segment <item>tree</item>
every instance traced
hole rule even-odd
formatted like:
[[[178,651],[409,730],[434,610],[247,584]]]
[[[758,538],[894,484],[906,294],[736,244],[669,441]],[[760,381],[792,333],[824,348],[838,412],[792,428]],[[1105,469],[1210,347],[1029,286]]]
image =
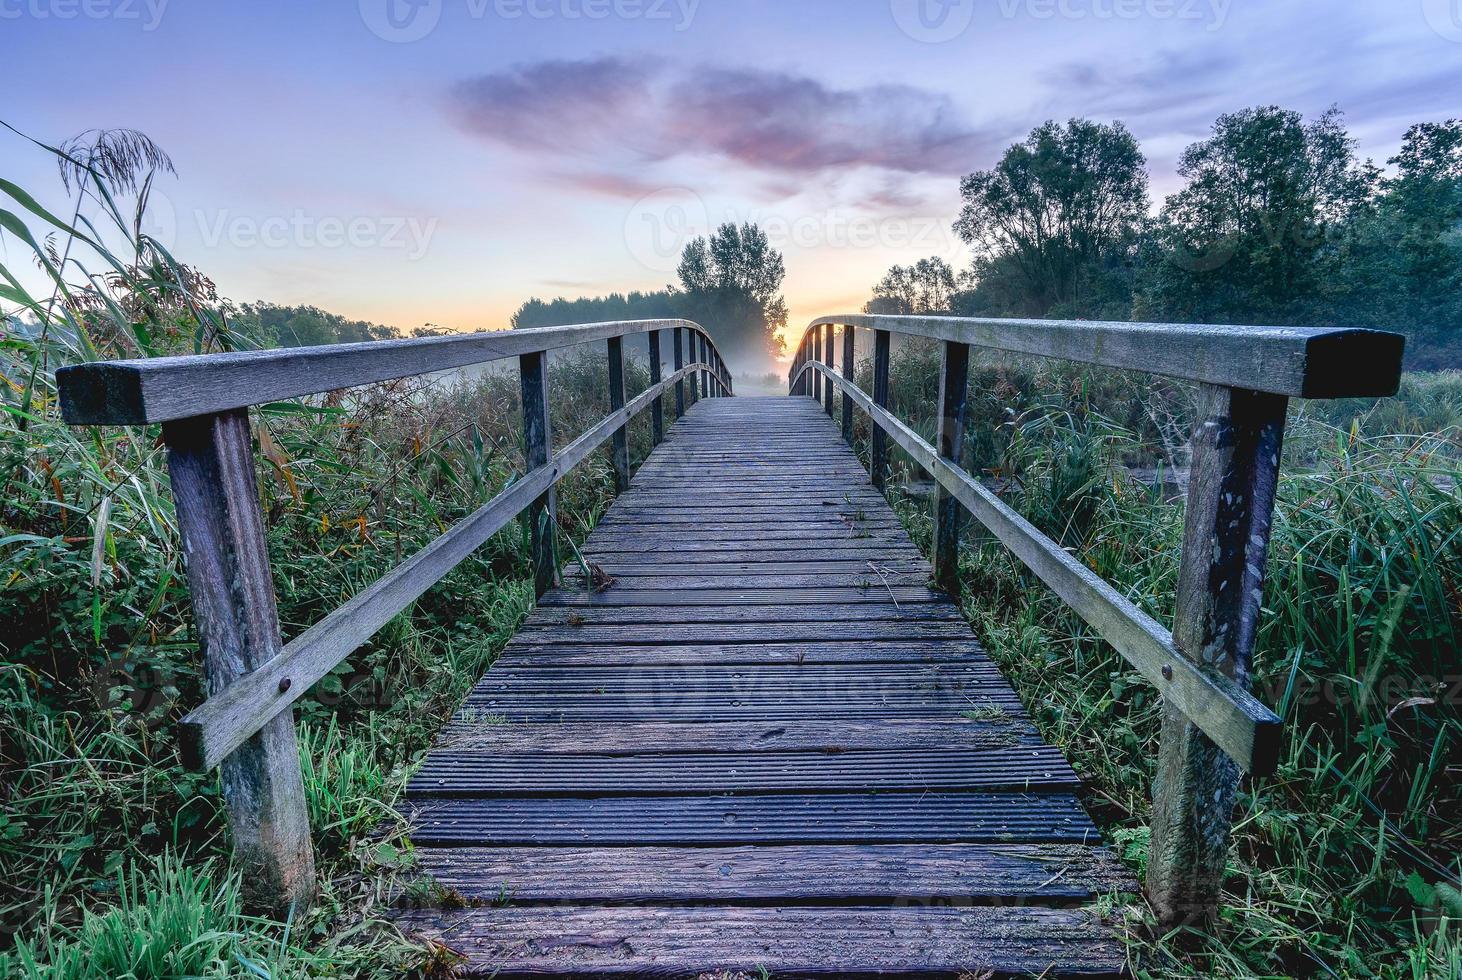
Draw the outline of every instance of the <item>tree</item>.
[[[968,174],[961,182],[963,205],[953,230],[977,251],[974,275],[978,290],[1004,297],[1010,308],[998,311],[1030,315],[1088,315],[1128,299],[1130,267],[1148,206],[1146,162],[1133,135],[1119,122],[1107,125],[1074,118],[1065,126],[1050,121],[1032,131],[1025,142],[1010,147],[993,169]]]
[[[1337,273],[1359,241],[1345,235],[1359,228],[1378,188],[1379,172],[1370,162],[1358,163],[1338,109],[1332,108],[1308,125],[1299,113],[1268,105],[1223,115],[1214,124],[1212,136],[1185,149],[1177,168],[1188,184],[1164,203],[1144,270],[1144,294],[1138,305],[1138,315],[1199,321],[1284,322],[1325,320],[1340,300],[1334,290],[1344,279]]]
[[[677,272],[683,294],[683,308],[714,335],[724,356],[761,361],[767,355],[780,356],[785,345],[777,332],[787,324],[787,310],[780,292],[786,274],[782,253],[771,247],[765,232],[756,225],[725,223],[707,238],[696,238],[685,246]]]
[[[952,267],[942,258],[934,257],[920,260],[906,267],[895,264],[874,288],[874,296],[865,306],[865,312],[876,314],[931,315],[952,313],[956,293],[956,275]]]
[[[236,326],[266,346],[297,347],[400,338],[401,332],[395,328],[348,318],[310,306],[285,306],[262,301],[242,305],[234,318]]]
[[[511,326],[516,329],[618,320],[673,318],[683,316],[683,299],[672,287],[652,292],[612,293],[604,297],[556,298],[547,302],[531,297],[511,317]]]

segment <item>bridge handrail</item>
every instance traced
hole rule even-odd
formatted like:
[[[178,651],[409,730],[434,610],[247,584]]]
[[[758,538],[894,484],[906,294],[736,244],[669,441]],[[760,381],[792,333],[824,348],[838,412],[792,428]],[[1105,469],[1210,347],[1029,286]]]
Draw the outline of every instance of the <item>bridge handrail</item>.
[[[1403,335],[1365,328],[1315,328],[998,318],[845,314],[815,319],[808,328],[843,325],[962,343],[971,346],[1162,375],[1197,382],[1311,399],[1393,395],[1399,387]]]
[[[631,478],[626,425],[648,406],[655,445],[664,439],[662,397],[673,390],[677,417],[698,398],[732,393],[731,373],[705,328],[689,320],[641,320],[289,349],[88,363],[63,368],[56,373],[65,421],[79,426],[161,423],[190,590],[210,695],[182,720],[179,741],[185,765],[199,770],[223,766],[222,780],[236,852],[254,893],[278,910],[309,901],[314,892],[313,850],[290,705],[502,527],[526,511],[538,594],[552,585],[558,574],[554,488],[571,469],[611,439],[617,485],[623,490]],[[289,642],[282,644],[258,494],[248,406],[517,356],[520,364],[526,472],[489,501]],[[611,413],[556,454],[552,449],[548,400],[547,352],[592,341],[606,342]],[[625,400],[623,337],[648,334],[650,386],[632,399]],[[660,332],[669,330],[674,367],[662,378]]]
[[[74,425],[125,425],[163,422],[384,381],[442,371],[597,341],[662,330],[686,330],[709,339],[701,325],[682,319],[646,319],[304,347],[92,362],[60,368],[56,374],[64,420]],[[731,380],[712,343],[717,372],[724,385]]]
[[[844,314],[815,318],[799,340],[788,376],[790,393],[811,395],[833,416],[833,390],[842,392],[842,435],[851,442],[854,405],[870,416],[872,482],[883,489],[889,438],[936,479],[933,569],[938,582],[956,596],[960,505],[969,511],[1164,696],[1164,722],[1154,783],[1148,894],[1164,925],[1213,914],[1225,862],[1239,767],[1261,776],[1277,767],[1282,720],[1249,693],[1249,667],[1261,606],[1263,577],[1289,397],[1325,398],[1393,395],[1399,386],[1404,337],[1377,330],[1193,325]],[[971,346],[1152,373],[1198,382],[1199,394],[1174,624],[1170,632],[1001,500],[961,466]],[[890,343],[893,332],[943,341],[936,445],[888,411]],[[865,392],[853,381],[858,328],[873,331],[873,393]],[[835,371],[834,330],[842,326],[842,373]]]

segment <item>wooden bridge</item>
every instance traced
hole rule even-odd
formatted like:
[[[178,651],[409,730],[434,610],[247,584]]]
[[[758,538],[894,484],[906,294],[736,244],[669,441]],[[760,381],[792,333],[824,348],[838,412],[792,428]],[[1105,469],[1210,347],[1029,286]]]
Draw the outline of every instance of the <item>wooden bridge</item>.
[[[954,605],[960,522],[971,513],[1165,695],[1166,719],[1158,755],[1146,892],[1161,923],[1200,920],[1215,908],[1239,770],[1261,776],[1274,766],[1279,720],[1246,690],[1287,398],[1390,394],[1399,380],[1401,338],[1375,332],[848,315],[815,322],[798,346],[785,398],[730,398],[732,380],[703,329],[686,321],[645,321],[299,350],[93,364],[60,372],[64,410],[76,424],[163,424],[211,697],[183,722],[190,762],[221,770],[234,844],[257,900],[277,910],[311,900],[315,872],[289,704],[472,550],[521,514],[532,542],[541,602],[441,735],[400,801],[423,869],[443,887],[449,906],[402,908],[401,926],[458,953],[466,976],[1120,975],[1126,957],[1104,898],[1138,888],[1081,807],[1077,777],[1057,750],[1045,744]],[[522,375],[526,473],[499,496],[288,644],[281,644],[254,483],[247,405],[516,355]],[[1170,633],[1021,518],[961,467],[970,346],[1168,374],[1198,383],[1199,409],[1175,627]],[[555,453],[548,414],[546,352],[589,341],[608,344],[611,415]],[[586,542],[583,565],[559,560],[553,487],[566,471],[607,440],[622,493]],[[930,337],[944,344],[938,428],[931,444],[887,410],[891,334]],[[914,548],[882,493],[891,442],[936,479],[933,566]],[[623,337],[647,333],[651,387],[625,398]],[[632,476],[625,425],[647,409],[656,448]],[[871,341],[872,393],[852,382],[859,330]],[[872,420],[868,471],[850,448],[856,412]],[[673,347],[673,369],[662,371],[663,340]]]

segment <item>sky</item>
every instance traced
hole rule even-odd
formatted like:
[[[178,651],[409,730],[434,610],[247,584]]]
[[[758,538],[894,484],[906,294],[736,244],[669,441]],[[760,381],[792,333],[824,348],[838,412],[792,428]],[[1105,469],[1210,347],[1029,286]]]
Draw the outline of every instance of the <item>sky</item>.
[[[6,59],[0,119],[40,140],[54,143],[93,127],[139,128],[169,152],[178,174],[156,180],[149,230],[236,300],[304,304],[409,329],[427,323],[464,331],[504,328],[523,299],[657,289],[672,281],[681,245],[725,221],[760,223],[786,258],[790,328],[797,333],[815,316],[859,310],[888,266],[938,254],[960,268],[970,257],[952,232],[960,175],[991,166],[1005,148],[1047,119],[1122,120],[1138,138],[1148,159],[1155,205],[1179,185],[1176,159],[1223,111],[1274,103],[1312,117],[1338,104],[1363,155],[1385,163],[1410,123],[1462,116],[1462,0],[473,0],[0,0],[0,44]],[[1,172],[56,209],[68,204],[52,161],[8,132],[0,136]]]

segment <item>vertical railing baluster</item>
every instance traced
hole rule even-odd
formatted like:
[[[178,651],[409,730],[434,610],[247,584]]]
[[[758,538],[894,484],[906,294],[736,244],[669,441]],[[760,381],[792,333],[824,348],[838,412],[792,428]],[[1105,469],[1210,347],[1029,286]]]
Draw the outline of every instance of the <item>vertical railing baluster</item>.
[[[851,385],[856,383],[854,375],[856,334],[853,326],[844,324],[843,329],[843,375]],[[853,399],[846,391],[842,397],[842,437],[851,445],[853,441]]]
[[[1192,448],[1185,526],[1172,634],[1175,646],[1185,657],[1226,674],[1246,690],[1250,684],[1249,669],[1259,615],[1287,406],[1284,396],[1202,384]],[[1175,708],[1167,706],[1164,713],[1150,824],[1151,831],[1146,888],[1161,927],[1210,921],[1216,912],[1228,853],[1232,816],[1240,774],[1238,765]]]
[[[710,385],[709,374],[707,370],[703,368],[700,373],[702,397],[710,397]],[[707,339],[704,334],[698,334],[699,341],[700,355],[699,360],[703,363],[708,363],[708,348]]]
[[[891,333],[887,330],[875,329],[874,334],[874,351],[872,399],[875,405],[887,409],[889,400],[889,378]],[[886,487],[888,438],[882,426],[875,423],[870,425],[870,470],[873,485],[881,491]]]
[[[672,347],[673,366],[676,374],[685,367],[682,340],[682,328],[677,327],[672,330]],[[686,402],[685,397],[685,384],[683,378],[677,378],[675,385],[675,414],[678,421],[685,413]]]
[[[824,327],[826,363],[829,368],[834,368],[836,364],[836,359],[834,339],[834,326],[827,323]],[[830,418],[833,414],[834,386],[829,377],[825,383],[824,402],[824,408],[826,413]]]
[[[944,344],[940,383],[938,428],[936,446],[941,457],[961,467],[966,411],[970,345],[946,340]],[[936,583],[953,597],[959,594],[958,569],[958,543],[962,512],[960,503],[936,481],[934,499],[934,570]]]
[[[623,337],[612,337],[607,341],[609,398],[611,412],[621,411],[625,404],[625,391],[623,345]],[[612,437],[612,454],[617,489],[621,491],[628,489],[630,482],[630,468],[627,424],[622,424],[615,428]]]
[[[171,486],[209,694],[217,697],[235,680],[281,655],[282,645],[246,409],[237,410],[168,422],[163,427]],[[220,779],[237,866],[250,903],[280,916],[304,913],[315,895],[315,868],[308,814],[292,711],[281,711],[221,763]]]
[[[653,388],[661,383],[662,377],[660,338],[660,330],[650,330],[648,334],[650,384]],[[663,440],[664,423],[663,416],[663,393],[656,396],[651,405],[652,446],[658,446]]]
[[[530,470],[547,465],[552,455],[551,433],[548,396],[547,352],[534,352],[519,357],[522,398],[525,467]],[[558,575],[556,536],[557,527],[555,487],[551,487],[524,511],[529,530],[530,552],[534,564],[535,592],[540,596],[556,584]]]
[[[686,339],[687,347],[687,364],[693,364],[697,362],[697,334],[687,327]],[[689,403],[692,407],[699,399],[699,380],[698,372],[692,371],[687,377],[689,396]]]
[[[819,364],[823,362],[823,332],[820,327],[814,327],[813,351],[812,356],[813,360]],[[815,402],[821,403],[823,380],[820,372],[814,369],[812,376],[812,396]]]

